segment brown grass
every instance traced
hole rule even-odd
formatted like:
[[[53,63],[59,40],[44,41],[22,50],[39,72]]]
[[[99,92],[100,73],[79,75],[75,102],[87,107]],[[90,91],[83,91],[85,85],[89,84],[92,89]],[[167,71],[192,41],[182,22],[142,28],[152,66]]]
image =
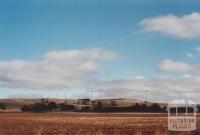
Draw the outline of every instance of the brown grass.
[[[83,114],[77,113],[36,113],[38,114],[30,113],[7,113],[3,114],[0,114],[0,135],[191,135],[195,132],[169,132],[167,129],[167,119],[166,115],[162,114],[97,114],[87,113]],[[197,122],[198,123],[200,122],[200,119],[198,119]],[[200,135],[200,132],[198,133],[194,135]],[[199,123],[198,125],[200,130]]]

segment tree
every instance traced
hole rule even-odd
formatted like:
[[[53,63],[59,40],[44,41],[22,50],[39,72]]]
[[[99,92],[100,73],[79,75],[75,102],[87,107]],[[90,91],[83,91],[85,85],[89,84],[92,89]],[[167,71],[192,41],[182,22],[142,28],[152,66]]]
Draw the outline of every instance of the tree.
[[[32,111],[38,112],[42,112],[46,111],[46,105],[42,103],[35,103],[32,108]]]
[[[94,107],[94,111],[98,112],[102,112],[103,110],[103,106],[102,102],[98,102]]]
[[[155,112],[161,112],[161,109],[159,104],[155,103],[150,106],[150,111]]]
[[[52,102],[48,103],[47,107],[46,107],[48,111],[52,111],[52,110],[57,108],[57,104],[55,102]]]
[[[90,106],[83,106],[82,108],[81,106],[81,111],[84,112],[90,112],[91,110]]]
[[[58,106],[60,107],[62,111],[70,111],[74,110],[75,106],[74,108],[74,105],[68,105],[64,103],[60,103]]]
[[[140,106],[137,102],[135,105],[131,106],[131,110],[135,112],[140,112]]]
[[[200,106],[199,105],[197,106],[198,112],[199,114],[200,112]]]
[[[20,110],[24,112],[31,111],[31,108],[27,105],[25,105],[21,107]]]
[[[149,107],[145,104],[142,104],[140,107],[140,111],[143,112],[148,112],[149,111]]]
[[[65,109],[65,105],[67,104],[63,103],[60,103],[58,106],[60,107],[63,112]]]
[[[6,109],[6,105],[2,103],[0,103],[0,109],[5,110]]]

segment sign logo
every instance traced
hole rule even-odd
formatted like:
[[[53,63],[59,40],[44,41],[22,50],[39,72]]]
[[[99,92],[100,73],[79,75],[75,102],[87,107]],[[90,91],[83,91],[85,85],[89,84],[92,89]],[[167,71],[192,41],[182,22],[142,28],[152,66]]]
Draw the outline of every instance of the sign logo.
[[[178,99],[169,103],[167,108],[168,114],[168,130],[173,131],[192,131],[196,130],[196,115],[197,109],[196,105],[192,100],[182,99]]]

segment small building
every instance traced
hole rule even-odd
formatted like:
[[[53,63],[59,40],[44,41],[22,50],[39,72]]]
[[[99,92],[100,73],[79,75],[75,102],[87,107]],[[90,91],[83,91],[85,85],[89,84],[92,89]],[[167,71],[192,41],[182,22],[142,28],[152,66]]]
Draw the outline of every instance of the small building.
[[[90,99],[85,98],[87,99],[78,99],[78,101],[80,101],[82,105],[89,105],[90,103]]]

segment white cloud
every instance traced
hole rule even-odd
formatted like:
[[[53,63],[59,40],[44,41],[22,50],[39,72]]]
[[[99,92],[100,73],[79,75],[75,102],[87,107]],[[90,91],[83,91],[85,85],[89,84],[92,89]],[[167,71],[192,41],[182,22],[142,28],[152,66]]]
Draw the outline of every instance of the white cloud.
[[[143,76],[137,76],[134,78],[141,79],[146,78]]]
[[[103,61],[112,60],[116,60],[119,56],[115,53],[102,49],[98,49],[93,49],[70,50],[66,51],[55,51],[44,54],[41,58],[34,61],[15,60],[11,61],[0,61],[0,83],[1,87],[25,88],[36,89],[62,89],[65,83],[70,83],[73,87],[78,86],[76,87],[86,88],[101,70],[101,65]],[[137,77],[121,80],[111,80],[107,81],[102,79],[100,80],[96,80],[95,89],[102,88],[102,98],[119,97],[123,97],[121,90],[125,88],[127,89],[127,97],[132,98],[144,98],[144,93],[146,89],[151,90],[150,95],[150,100],[157,101],[169,101],[172,97],[177,96],[173,93],[180,90],[187,92],[198,91],[200,82],[200,76],[195,77],[189,74],[185,74],[185,76],[181,79],[163,78],[151,79],[141,76],[135,76]],[[159,67],[161,71],[180,72],[199,72],[198,68],[189,64],[181,62],[169,60],[164,60]],[[17,95],[12,95],[9,97],[23,97],[28,95],[21,96]],[[79,95],[84,95],[85,93]]]
[[[189,53],[186,53],[187,56],[191,58],[195,57],[194,56],[194,55],[188,52]]]
[[[200,73],[200,68],[196,66],[188,64],[189,63],[186,63],[178,61],[174,61],[167,59],[163,61],[158,65],[158,70],[164,72],[173,72],[188,73]]]
[[[184,74],[185,79],[186,78],[188,78],[192,77],[191,74]]]
[[[97,48],[92,49],[73,50],[63,51],[57,51],[49,52],[45,54],[40,59],[33,61],[16,60],[10,61],[0,61],[0,85],[3,87],[25,88],[42,89],[53,89],[62,88],[65,83],[69,83],[75,86],[79,86],[83,85],[100,71],[101,63],[103,61],[118,59],[118,55],[112,52],[105,50]]]
[[[18,98],[25,99],[23,98],[30,99],[39,99],[43,98],[43,96],[38,94],[11,94],[6,97],[9,99],[14,99],[12,98],[16,99],[14,98],[20,99]]]
[[[199,95],[199,90],[200,90],[199,86],[200,82],[200,76],[191,76],[189,77],[184,77],[180,79],[164,78],[159,78],[153,79],[145,78],[141,79],[137,78],[128,79],[120,80],[102,81],[98,83],[99,85],[95,87],[102,88],[105,97],[110,98],[123,97],[122,92],[122,90],[126,88],[127,93],[126,96],[128,98],[136,98],[145,99],[145,90],[149,90],[150,95],[149,96],[150,100],[153,101],[166,102],[175,99],[179,98],[179,93],[177,92],[183,92],[183,97],[190,98],[196,102],[200,102]],[[197,97],[191,96],[192,94],[198,95]]]
[[[110,51],[105,50],[98,48],[92,48],[88,49],[77,50],[61,51],[55,51],[49,52],[44,55],[44,59],[55,60],[65,60],[73,58],[74,59],[78,59],[82,60],[82,59],[99,60],[111,60],[115,59],[119,57],[117,54]]]
[[[159,71],[166,72],[177,72],[184,73],[183,77],[178,79],[175,79],[168,77],[149,78],[137,76],[132,78],[127,79],[115,80],[107,80],[109,81],[102,80],[97,83],[96,88],[100,88],[104,89],[103,94],[105,98],[119,98],[119,97],[123,98],[125,96],[122,94],[125,87],[127,91],[126,98],[138,98],[144,100],[145,100],[145,91],[148,90],[150,91],[149,99],[152,101],[167,102],[176,99],[180,97],[179,92],[183,92],[183,97],[192,99],[193,100],[200,103],[199,95],[199,91],[200,77],[198,74],[200,74],[200,67],[195,66],[190,64],[178,61],[174,61],[167,59],[163,61],[162,61],[158,67]]]
[[[144,30],[150,32],[156,32],[160,33],[174,37],[179,38],[189,39],[196,38],[200,38],[200,13],[198,13],[194,12],[194,13],[188,15],[180,16],[181,17],[177,16],[171,15],[152,17],[154,18],[149,18],[145,19],[140,22],[140,26],[143,27]]]

